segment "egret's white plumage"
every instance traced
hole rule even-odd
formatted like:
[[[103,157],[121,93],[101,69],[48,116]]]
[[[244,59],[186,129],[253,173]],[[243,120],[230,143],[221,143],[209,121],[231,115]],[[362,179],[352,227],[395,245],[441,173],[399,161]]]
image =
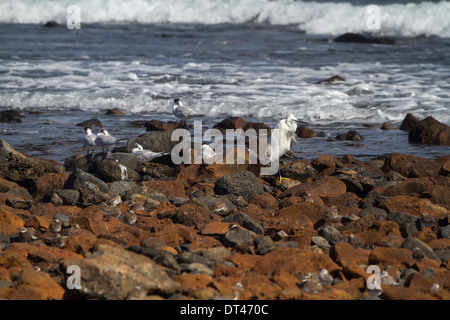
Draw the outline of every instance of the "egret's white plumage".
[[[271,163],[279,160],[286,152],[290,150],[291,140],[295,139],[297,127],[297,120],[294,115],[291,114],[285,119],[280,120],[275,128],[277,130],[277,134],[275,134],[275,130],[272,134],[272,139],[277,139],[271,141],[268,145],[268,150],[270,154],[270,159]],[[280,182],[282,178],[278,165],[278,169],[280,174]]]
[[[95,142],[98,147],[102,147],[102,149],[106,148],[108,151],[108,148],[113,147],[117,139],[114,137],[110,135],[106,129],[102,128],[96,137]]]
[[[278,141],[272,141],[269,148],[271,156],[271,161],[276,161],[290,150],[291,142],[292,139],[295,139],[295,133],[297,129],[297,120],[294,115],[290,114],[287,118],[279,121],[275,129],[278,129]]]
[[[85,134],[82,138],[82,143],[83,147],[87,149],[87,150],[89,154],[89,150],[94,150],[97,146],[95,141],[96,139],[96,135],[92,133],[92,131],[90,127],[87,127],[83,130],[85,130]]]
[[[183,104],[179,98],[177,98],[173,100],[172,111],[175,116],[181,119],[181,121],[184,121],[190,118],[204,116],[201,114],[199,114],[195,112],[195,111],[188,107],[183,105]]]
[[[136,155],[139,161],[144,162],[149,161],[155,158],[163,156],[169,154],[165,152],[154,152],[150,150],[146,149],[143,149],[143,148],[140,144],[136,143],[134,147],[132,149],[132,153]]]

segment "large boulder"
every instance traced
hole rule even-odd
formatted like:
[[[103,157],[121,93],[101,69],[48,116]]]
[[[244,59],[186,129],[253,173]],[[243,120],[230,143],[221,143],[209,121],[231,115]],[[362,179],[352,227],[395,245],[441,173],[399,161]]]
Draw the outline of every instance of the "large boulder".
[[[395,40],[391,38],[387,37],[373,37],[360,34],[352,33],[346,33],[344,34],[339,36],[334,39],[334,42],[353,43],[360,43],[381,44],[395,45]]]
[[[164,270],[159,267],[149,258],[143,255],[128,251],[120,248],[101,245],[91,258],[83,259],[65,260],[64,265],[66,268],[71,265],[77,265],[80,269],[80,282],[81,288],[77,290],[81,296],[89,298],[113,300],[136,299],[141,299],[149,295],[154,294],[168,296],[176,292],[181,287],[170,278]]]
[[[0,122],[9,123],[18,123],[22,122],[21,117],[19,112],[14,110],[6,110],[4,111],[0,111]]]
[[[438,121],[431,116],[422,120],[409,131],[408,139],[409,143],[414,143],[432,145],[443,145],[450,146],[450,127],[447,125]]]
[[[248,202],[254,195],[263,193],[264,189],[262,185],[257,178],[252,172],[244,170],[228,174],[218,179],[214,186],[214,192],[219,195],[232,194],[239,196],[243,196],[243,198]]]
[[[81,170],[82,169],[76,169],[69,177],[65,183],[64,189],[78,190],[80,194],[80,201],[82,205],[86,205],[95,204],[102,202],[106,200],[109,189],[105,182],[94,176]]]
[[[0,140],[0,162],[3,161],[7,161],[26,158],[26,156],[19,152],[15,150],[4,140]]]
[[[157,152],[166,152],[170,153],[173,147],[180,143],[179,141],[172,141],[171,136],[175,129],[169,129],[169,130],[157,132],[154,132],[142,135],[136,138],[130,139],[127,146],[127,150],[129,153],[136,143],[140,144],[144,149],[148,149]]]

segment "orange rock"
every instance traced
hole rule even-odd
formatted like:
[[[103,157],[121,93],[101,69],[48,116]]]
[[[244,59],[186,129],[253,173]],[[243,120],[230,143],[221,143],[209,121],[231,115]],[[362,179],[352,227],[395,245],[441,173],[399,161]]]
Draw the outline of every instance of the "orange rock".
[[[176,180],[170,181],[165,181],[154,180],[150,181],[146,181],[142,182],[142,185],[147,187],[151,190],[155,190],[162,193],[168,197],[176,197],[187,198],[184,186],[182,182]]]
[[[262,194],[257,194],[252,197],[249,202],[249,204],[253,204],[259,206],[263,208],[277,208],[277,200],[269,193],[266,192]]]
[[[48,296],[43,288],[33,286],[25,285],[19,285],[14,288],[0,288],[5,290],[0,290],[0,297],[5,299],[12,300],[20,300],[24,301],[37,300],[47,300]]]
[[[52,279],[48,273],[43,272],[39,272],[31,268],[26,268],[20,276],[18,283],[20,285],[28,285],[28,286],[40,288],[44,290],[46,295],[45,299],[54,300],[62,300],[65,291],[60,285],[56,283],[56,281]]]
[[[439,173],[440,169],[440,165],[430,160],[411,155],[407,155],[394,153],[385,159],[385,162],[383,167],[383,171],[387,173],[391,170],[396,171],[402,175],[406,177],[436,177]]]
[[[400,247],[404,240],[402,237],[398,224],[392,221],[376,220],[368,229],[355,234],[367,245],[380,245],[384,242],[389,243],[391,246]]]
[[[366,265],[368,264],[370,251],[358,248],[356,249],[346,242],[339,242],[330,249],[330,257],[338,264],[343,267],[344,272],[347,276],[351,278],[358,277],[365,277],[365,270],[358,266],[362,264]]]
[[[382,265],[384,270],[385,266],[389,265],[400,269],[404,269],[405,267],[409,268],[414,267],[415,261],[412,257],[412,251],[403,248],[387,247],[375,247],[371,252],[369,256],[369,265]]]
[[[205,274],[193,274],[183,273],[179,275],[174,275],[173,274],[172,279],[182,285],[183,289],[189,289],[193,290],[201,288],[204,288],[208,286],[213,282],[213,278],[209,275]]]
[[[66,238],[65,249],[79,254],[82,254],[89,251],[93,248],[95,243],[97,240],[97,236],[91,232],[87,230],[81,230],[76,232]]]
[[[3,268],[7,269],[14,268],[23,269],[21,268],[31,267],[30,263],[27,259],[25,255],[24,255],[19,252],[9,250],[5,250],[5,251],[0,252],[0,267]]]
[[[228,231],[229,231],[231,223],[223,222],[219,222],[215,221],[217,222],[211,222],[203,226],[201,230],[200,229],[200,234],[205,235],[223,235]]]
[[[55,247],[41,246],[22,243],[12,243],[10,248],[4,252],[14,252],[20,254],[25,257],[32,257],[40,263],[43,264],[45,263],[49,265],[51,264],[60,262],[60,260],[65,259],[84,259],[81,255],[65,250],[60,249]]]
[[[427,213],[437,218],[442,218],[448,215],[450,211],[440,206],[434,204],[428,199],[417,198],[409,196],[401,195],[389,197],[382,203],[381,207],[385,209],[388,213],[393,211],[404,212],[409,213],[421,217],[423,213]]]
[[[5,206],[1,206],[0,209],[0,234],[5,234],[3,235],[11,236],[17,234],[20,228],[25,226],[24,225],[24,221],[19,217],[13,213]]]
[[[244,289],[239,295],[239,299],[243,300],[247,300],[256,298],[260,299],[264,299],[269,296],[270,299],[271,292],[272,293],[283,290],[280,286],[271,281],[266,275],[261,274],[249,273],[243,278],[241,282]]]
[[[245,270],[241,268],[232,266],[229,266],[222,263],[216,263],[214,271],[214,276],[215,278],[219,278],[223,276],[226,277],[237,277],[242,276],[245,272]]]
[[[272,280],[279,285],[282,289],[289,288],[293,288],[297,287],[300,283],[300,282],[299,278],[289,273],[284,271],[279,272],[272,275]]]
[[[429,294],[424,293],[416,290],[415,288],[411,288],[399,286],[390,286],[382,284],[381,287],[382,291],[380,296],[382,299],[393,300],[436,300],[436,298]]]
[[[334,177],[324,177],[315,181],[300,184],[288,189],[282,193],[279,197],[281,198],[287,196],[300,195],[304,192],[308,192],[312,195],[316,195],[322,197],[335,197],[340,195],[346,192],[346,185],[340,180]]]
[[[297,276],[307,272],[314,272],[319,273],[321,269],[326,269],[330,272],[341,269],[328,255],[322,254],[309,250],[285,247],[276,247],[273,251],[263,256],[259,257],[251,271],[261,274],[274,274],[278,272],[286,272]]]
[[[25,226],[27,227],[31,227],[37,230],[37,229],[41,228],[45,230],[49,228],[50,223],[52,223],[53,219],[51,216],[32,216],[31,218],[26,221]]]
[[[431,281],[427,279],[422,275],[419,273],[413,273],[406,279],[405,286],[411,288],[415,289],[415,290],[428,293],[432,285]]]
[[[47,191],[55,190],[59,190],[63,188],[66,180],[68,179],[69,175],[68,173],[60,173],[62,174],[54,173],[47,173],[36,179],[34,189],[35,187],[35,198],[42,198]]]
[[[277,214],[280,217],[291,217],[297,215],[303,215],[307,217],[314,226],[319,223],[323,223],[326,216],[326,208],[319,205],[315,203],[307,202],[302,202],[297,204],[280,210]]]

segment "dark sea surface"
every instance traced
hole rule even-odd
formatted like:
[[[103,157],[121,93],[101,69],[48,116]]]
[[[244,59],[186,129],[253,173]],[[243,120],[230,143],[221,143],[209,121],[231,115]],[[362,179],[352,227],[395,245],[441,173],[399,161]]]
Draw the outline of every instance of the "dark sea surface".
[[[229,116],[239,116],[247,120],[262,122],[274,127],[278,121],[291,113],[324,136],[308,139],[297,139],[292,149],[298,156],[310,160],[321,154],[340,156],[348,154],[365,161],[392,152],[412,154],[432,159],[438,156],[450,154],[450,148],[441,146],[416,146],[408,143],[408,134],[397,129],[408,112],[420,119],[429,116],[450,125],[450,6],[448,2],[424,2],[378,1],[381,17],[379,30],[367,30],[367,1],[346,2],[266,1],[255,0],[241,1],[80,1],[81,29],[67,29],[65,11],[70,2],[24,1],[0,2],[0,110],[15,109],[23,116],[21,124],[0,124],[0,137],[21,152],[62,162],[68,156],[85,152],[80,148],[83,129],[75,124],[93,118],[99,119],[112,135],[120,139],[119,146],[145,132],[145,128],[133,126],[133,122],[156,119],[166,121],[177,120],[171,113],[172,99],[179,96],[187,106],[206,116],[202,118],[204,130]],[[345,43],[332,42],[336,36],[346,32],[368,33],[374,36],[388,36],[395,40],[396,45]],[[335,135],[355,129],[366,139],[354,142],[334,140]],[[335,75],[341,76],[345,81],[323,84],[316,83]],[[106,109],[120,109],[124,116],[106,116]],[[391,123],[395,130],[380,130],[384,121]],[[43,27],[44,22],[55,20],[59,25],[55,27]]]

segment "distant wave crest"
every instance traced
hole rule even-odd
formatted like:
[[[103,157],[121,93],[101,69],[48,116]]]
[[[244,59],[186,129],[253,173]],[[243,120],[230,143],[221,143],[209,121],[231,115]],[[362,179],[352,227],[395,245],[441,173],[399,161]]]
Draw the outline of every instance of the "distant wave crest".
[[[212,24],[220,24],[229,23],[233,24],[260,23],[274,25],[293,25],[310,34],[328,34],[335,35],[347,32],[371,32],[367,23],[373,13],[367,11],[367,6],[359,6],[349,3],[340,3],[308,2],[288,0],[269,1],[263,0],[104,0],[81,0],[77,1],[69,0],[54,1],[18,0],[1,0],[0,5],[0,23],[33,23],[40,24],[49,21],[55,21],[61,24],[66,24],[66,9],[71,5],[75,4],[80,7],[81,17],[81,23],[131,23],[152,24],[159,23]],[[450,37],[450,2],[446,1],[439,2],[426,2],[402,4],[392,4],[380,5],[380,29],[376,32],[383,35],[400,36],[414,36],[418,35]]]

